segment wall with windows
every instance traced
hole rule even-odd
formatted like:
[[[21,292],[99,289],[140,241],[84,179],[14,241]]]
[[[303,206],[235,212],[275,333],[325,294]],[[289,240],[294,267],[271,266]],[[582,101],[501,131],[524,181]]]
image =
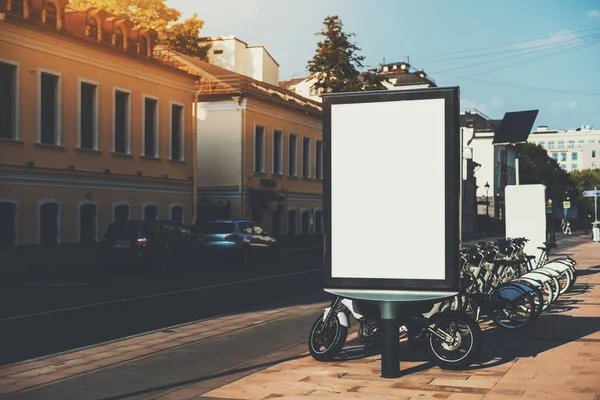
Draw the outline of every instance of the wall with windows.
[[[31,17],[29,23],[8,13],[0,26],[0,126],[0,245],[50,244],[98,241],[107,225],[116,218],[183,218],[189,223],[192,218],[192,100],[194,77],[155,61],[143,49],[147,45],[137,41],[133,31],[127,31],[128,25],[123,25],[123,44],[107,24],[98,26],[98,36],[83,23],[75,30],[68,12],[64,16],[58,9],[56,24],[52,13],[40,9],[42,2],[24,3],[29,11],[18,11]],[[99,43],[100,32],[107,37]],[[64,8],[66,0],[55,4]],[[73,34],[78,28],[82,37]]]
[[[597,168],[600,162],[598,153],[600,150],[600,130],[595,130],[590,127],[583,126],[575,130],[559,131],[551,131],[546,128],[534,131],[527,140],[531,143],[536,144],[545,149],[550,157],[557,161],[561,168],[569,172],[573,172],[584,169],[593,169]]]

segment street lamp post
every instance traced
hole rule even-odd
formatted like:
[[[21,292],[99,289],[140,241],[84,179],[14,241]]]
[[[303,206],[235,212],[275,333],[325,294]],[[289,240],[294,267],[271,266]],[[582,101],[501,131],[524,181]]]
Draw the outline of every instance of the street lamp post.
[[[489,182],[486,182],[485,186],[484,186],[486,190],[486,214],[489,218],[489,198],[488,194],[490,187]]]

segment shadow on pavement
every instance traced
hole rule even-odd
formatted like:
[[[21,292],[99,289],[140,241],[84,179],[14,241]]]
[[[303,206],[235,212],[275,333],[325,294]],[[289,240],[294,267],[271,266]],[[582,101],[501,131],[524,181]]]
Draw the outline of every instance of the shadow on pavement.
[[[121,400],[143,395],[148,394],[153,396],[160,392],[163,396],[167,392],[172,391],[187,386],[196,384],[214,379],[221,378],[231,375],[250,372],[259,369],[265,369],[284,362],[295,360],[307,357],[306,355],[291,356],[293,357],[278,358],[268,362],[231,369],[214,374],[176,382],[170,384],[152,387],[137,391],[110,397],[103,398],[102,400]]]

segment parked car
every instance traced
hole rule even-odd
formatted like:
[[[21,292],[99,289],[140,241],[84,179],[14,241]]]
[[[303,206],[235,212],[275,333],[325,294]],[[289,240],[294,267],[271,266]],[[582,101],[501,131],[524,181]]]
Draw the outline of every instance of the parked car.
[[[201,238],[205,241],[210,252],[214,255],[219,255],[233,257],[238,261],[245,264],[252,257],[261,257],[269,260],[273,260],[277,251],[277,242],[275,238],[268,235],[259,225],[252,221],[240,219],[241,220],[221,220],[211,221],[197,228]]]
[[[203,262],[207,254],[207,247],[203,240],[196,235],[190,228],[182,223],[165,220],[152,221],[128,220],[127,221],[113,222],[108,225],[102,245],[105,264],[116,266],[122,264],[129,264],[162,267],[176,267],[186,264],[192,263],[196,265]]]

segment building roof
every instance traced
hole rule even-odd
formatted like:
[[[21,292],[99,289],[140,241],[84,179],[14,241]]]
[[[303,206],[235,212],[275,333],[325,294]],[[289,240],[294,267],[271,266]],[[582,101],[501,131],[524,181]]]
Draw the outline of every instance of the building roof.
[[[162,69],[171,73],[183,75],[186,72],[167,64],[163,63],[158,60],[141,55],[133,51],[124,51],[114,46],[108,41],[98,42],[88,37],[77,34],[67,29],[57,29],[32,19],[26,19],[15,16],[10,13],[5,13],[5,23],[9,21],[55,38],[59,40],[63,39],[76,41],[81,44],[87,45],[91,49],[95,49],[106,52],[132,60],[135,60],[146,65]],[[75,14],[82,11],[66,8],[64,13],[70,12]],[[107,15],[111,15],[109,12]]]
[[[163,62],[175,62],[181,68],[202,78],[197,89],[199,98],[207,101],[225,98],[230,98],[235,95],[241,96],[246,95],[263,100],[268,101],[303,112],[308,113],[318,118],[322,118],[322,108],[321,104],[280,87],[263,82],[209,63],[194,57],[188,56],[178,52],[158,47],[157,50],[162,53]]]
[[[279,83],[279,87],[284,88],[282,89],[292,90],[295,85],[308,79],[308,77],[303,77],[305,78],[295,78],[285,81],[280,81]]]
[[[388,79],[396,79],[394,86],[411,86],[416,85],[427,84],[433,87],[438,87],[432,79],[428,78],[428,76],[422,72],[409,72],[407,73],[386,73],[380,74],[384,77]]]
[[[467,121],[472,120],[475,128],[475,132],[495,132],[498,130],[502,120],[495,120],[483,115],[479,112],[466,112],[459,115],[460,126],[465,127],[467,126]]]

